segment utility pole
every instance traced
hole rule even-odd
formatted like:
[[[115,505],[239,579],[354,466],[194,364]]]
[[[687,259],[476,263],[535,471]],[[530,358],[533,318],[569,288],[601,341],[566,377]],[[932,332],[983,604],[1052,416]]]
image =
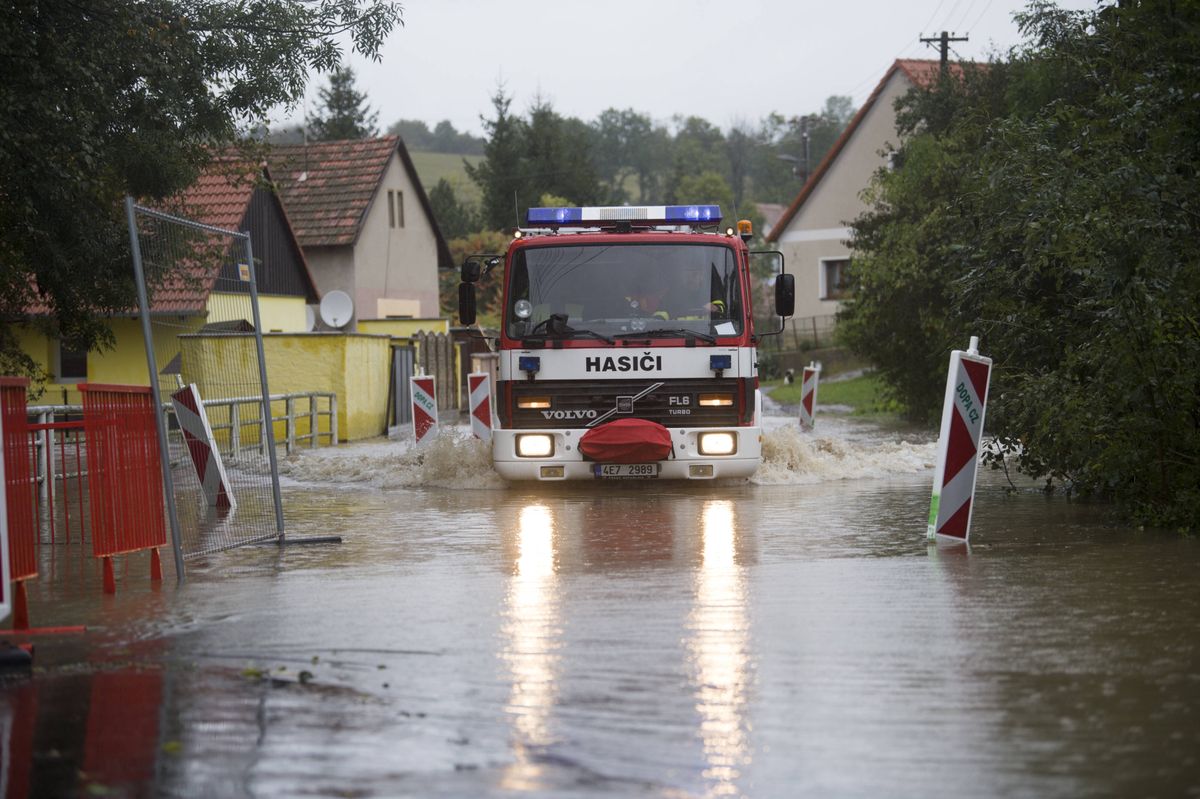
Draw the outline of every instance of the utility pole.
[[[939,37],[922,37],[920,41],[927,44],[937,44],[940,51],[940,67],[944,73],[948,67],[948,59],[949,47],[951,42],[964,42],[969,40],[967,36],[961,37],[954,37],[946,31],[942,31]]]

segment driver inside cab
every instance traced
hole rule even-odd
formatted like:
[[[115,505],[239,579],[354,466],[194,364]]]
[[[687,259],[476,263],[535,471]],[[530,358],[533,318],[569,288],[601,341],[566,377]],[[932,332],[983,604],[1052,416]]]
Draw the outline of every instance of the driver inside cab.
[[[632,310],[642,316],[651,316],[663,319],[697,320],[724,317],[726,312],[725,303],[721,296],[721,292],[709,269],[688,268],[684,270],[672,281],[664,271],[648,270],[642,275],[638,289],[626,298]]]

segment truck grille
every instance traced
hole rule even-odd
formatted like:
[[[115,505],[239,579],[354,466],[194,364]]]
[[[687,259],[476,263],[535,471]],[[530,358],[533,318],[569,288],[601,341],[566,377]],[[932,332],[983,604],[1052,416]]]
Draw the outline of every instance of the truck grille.
[[[636,418],[654,421],[666,427],[727,426],[737,425],[754,410],[742,393],[751,382],[735,379],[640,380],[512,382],[501,383],[501,405],[506,411],[505,426],[516,429],[577,428],[593,427],[621,418]],[[699,406],[700,394],[725,393],[732,397],[734,404],[725,406]],[[549,409],[517,408],[518,399],[530,397],[548,397],[552,403]],[[508,403],[503,399],[509,393]]]

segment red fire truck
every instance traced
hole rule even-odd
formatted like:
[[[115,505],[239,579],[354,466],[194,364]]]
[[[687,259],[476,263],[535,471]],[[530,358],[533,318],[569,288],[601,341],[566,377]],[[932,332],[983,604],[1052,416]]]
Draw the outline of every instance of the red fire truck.
[[[504,255],[472,255],[463,265],[459,292],[460,320],[468,326],[476,321],[475,284],[501,265],[504,282],[496,402],[499,422],[492,439],[493,467],[509,480],[544,480],[626,478],[707,479],[750,476],[761,462],[761,398],[758,382],[757,343],[761,337],[779,333],[794,307],[794,285],[779,253],[755,253],[775,259],[773,330],[755,330],[749,221],[723,229],[718,205],[533,208]]]

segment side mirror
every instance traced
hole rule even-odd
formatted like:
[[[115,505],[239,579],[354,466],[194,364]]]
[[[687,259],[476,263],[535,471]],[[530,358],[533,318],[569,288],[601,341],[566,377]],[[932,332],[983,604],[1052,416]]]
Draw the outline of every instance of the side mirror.
[[[775,287],[775,313],[782,317],[789,317],[793,315],[795,308],[795,298],[794,275],[785,273],[776,276]]]
[[[477,313],[475,288],[473,284],[469,282],[462,282],[459,286],[459,316],[461,324],[469,326],[476,322]]]
[[[494,254],[473,254],[466,257],[461,268],[461,278],[463,283],[474,283],[487,275],[503,263],[503,256]]]

